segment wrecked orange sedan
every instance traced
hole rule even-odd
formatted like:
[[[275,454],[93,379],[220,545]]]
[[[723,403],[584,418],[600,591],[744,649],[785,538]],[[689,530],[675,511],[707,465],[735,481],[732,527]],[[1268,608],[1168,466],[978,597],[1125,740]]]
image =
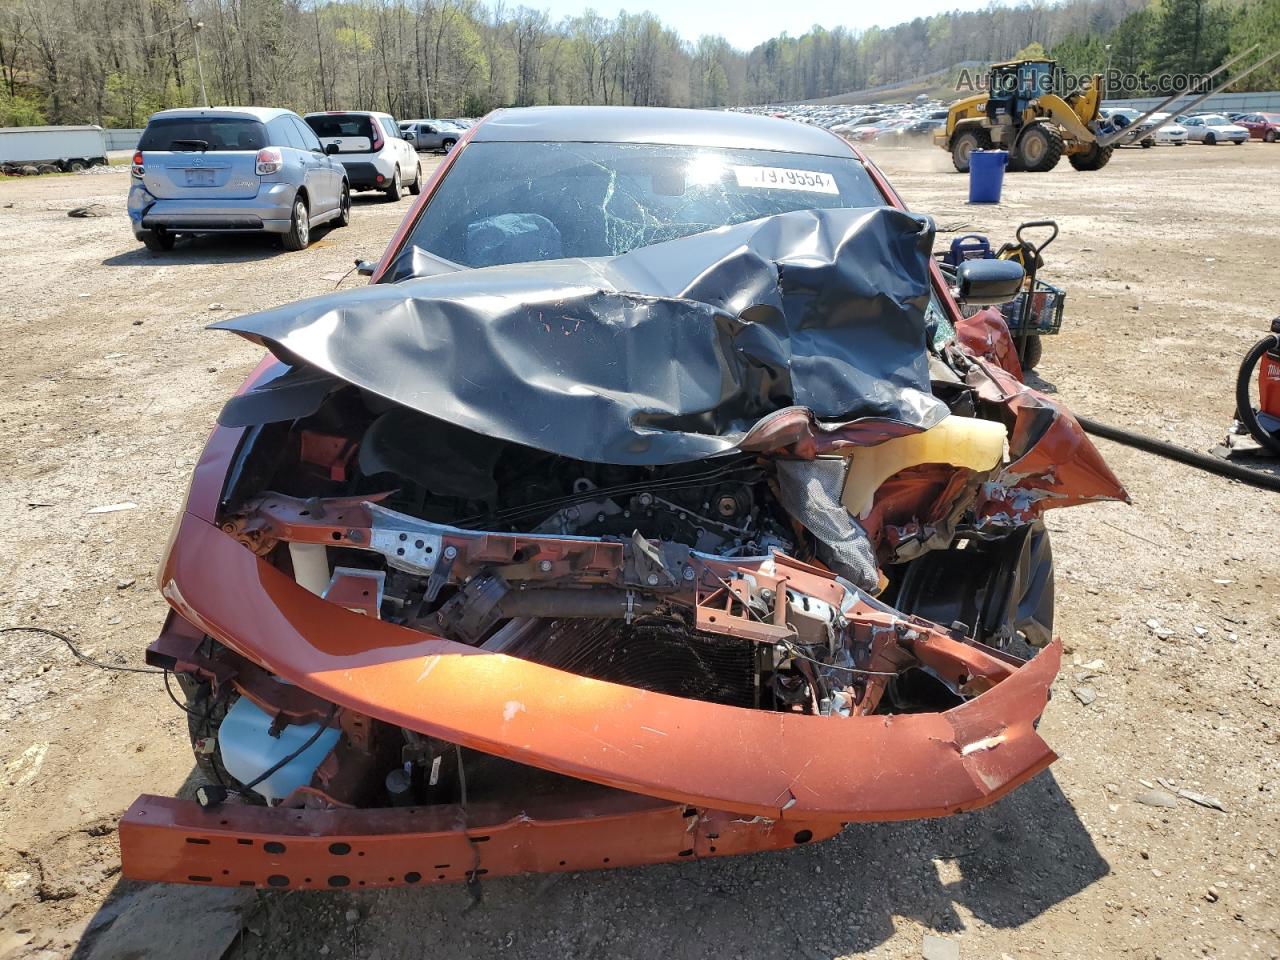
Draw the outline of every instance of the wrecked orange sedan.
[[[184,693],[202,785],[192,801],[143,795],[120,826],[125,874],[136,879],[277,888],[373,887],[642,864],[785,848],[831,837],[846,823],[949,815],[988,804],[1046,768],[1056,757],[1035,731],[1061,658],[1053,632],[1053,568],[1044,510],[1126,495],[1068,411],[1025,385],[997,309],[1021,288],[1021,268],[991,261],[961,266],[952,291],[934,263],[932,222],[907,211],[873,165],[833,134],[784,121],[727,113],[618,108],[542,108],[492,113],[448,156],[364,286],[213,325],[263,344],[271,354],[227,406],[197,468],[158,580],[172,611],[147,660],[174,673]]]

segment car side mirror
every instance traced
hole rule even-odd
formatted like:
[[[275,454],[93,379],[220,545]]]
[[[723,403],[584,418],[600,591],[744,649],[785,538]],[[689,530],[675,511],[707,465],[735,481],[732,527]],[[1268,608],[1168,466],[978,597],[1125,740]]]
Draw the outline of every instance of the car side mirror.
[[[324,151],[325,155],[334,155],[338,153],[338,145],[333,143],[325,144]]]
[[[971,259],[961,263],[956,272],[957,281],[956,298],[965,304],[972,306],[987,306],[1003,304],[1012,300],[1021,292],[1025,276],[1024,268],[1014,261],[995,259]]]
[[[355,259],[355,268],[357,273],[362,276],[372,276],[377,268],[377,261],[372,261],[360,259]]]

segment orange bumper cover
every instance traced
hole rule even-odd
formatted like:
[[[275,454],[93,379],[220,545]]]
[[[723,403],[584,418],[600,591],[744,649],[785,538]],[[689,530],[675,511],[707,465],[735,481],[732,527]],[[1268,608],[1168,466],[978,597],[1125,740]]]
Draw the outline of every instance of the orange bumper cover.
[[[695,701],[587,678],[465,645],[344,610],[315,596],[202,519],[187,513],[180,524],[160,579],[163,593],[179,614],[227,646],[313,694],[363,714],[484,752],[583,780],[677,803],[778,820],[871,821],[940,816],[985,805],[1047,767],[1056,757],[1034,730],[1061,658],[1056,643],[991,690],[950,711],[893,716],[829,717],[764,712]]]

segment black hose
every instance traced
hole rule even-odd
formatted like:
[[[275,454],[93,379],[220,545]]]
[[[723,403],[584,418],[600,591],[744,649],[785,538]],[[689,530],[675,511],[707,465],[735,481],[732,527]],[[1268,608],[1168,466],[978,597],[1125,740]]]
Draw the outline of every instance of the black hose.
[[[1238,375],[1236,395],[1237,403],[1237,417],[1259,444],[1276,456],[1280,456],[1280,437],[1264,429],[1258,420],[1250,395],[1250,388],[1257,365],[1263,356],[1270,351],[1280,350],[1280,334],[1271,334],[1257,342],[1246,356]]]
[[[1088,433],[1209,472],[1263,489],[1280,492],[1280,477],[1261,471],[1252,469],[1207,455],[1198,453],[1166,442],[1100,423],[1077,415],[1077,420]]]
[[[0,633],[23,632],[45,635],[61,641],[65,644],[76,659],[91,666],[108,671],[147,674],[157,674],[167,672],[159,668],[143,667],[109,664],[93,658],[83,653],[75,641],[63,633],[49,628],[30,626],[11,626],[0,628]]]

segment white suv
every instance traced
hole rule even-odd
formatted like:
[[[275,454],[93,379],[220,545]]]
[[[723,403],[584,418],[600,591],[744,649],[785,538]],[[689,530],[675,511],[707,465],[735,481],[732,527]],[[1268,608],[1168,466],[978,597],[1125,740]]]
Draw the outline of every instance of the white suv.
[[[407,185],[411,194],[418,195],[421,189],[422,177],[416,148],[406,141],[396,122],[389,114],[364,111],[330,111],[307,114],[304,119],[327,149],[331,143],[336,146],[335,159],[341,162],[346,171],[351,190],[382,190],[392,202],[400,200],[402,186]]]

